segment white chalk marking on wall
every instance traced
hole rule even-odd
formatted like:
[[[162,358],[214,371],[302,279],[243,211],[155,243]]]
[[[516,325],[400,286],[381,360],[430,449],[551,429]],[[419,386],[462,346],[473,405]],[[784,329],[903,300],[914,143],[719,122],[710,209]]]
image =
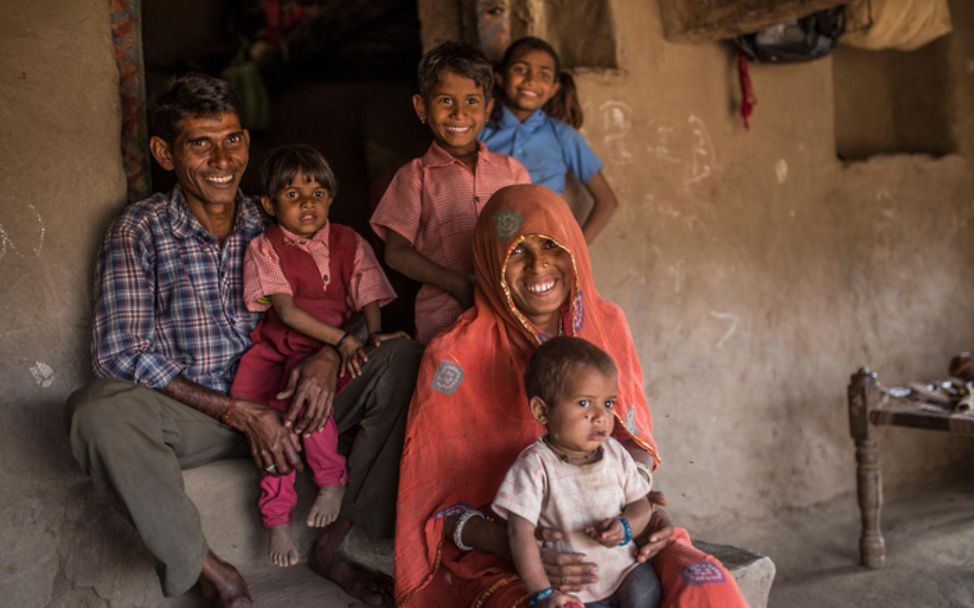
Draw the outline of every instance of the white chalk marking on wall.
[[[41,215],[33,204],[28,203],[28,207],[33,213],[36,219],[40,229],[39,230],[38,242],[37,246],[33,248],[35,255],[39,256],[43,248],[46,229]]]
[[[702,119],[692,113],[688,118],[688,123],[690,127],[692,136],[691,143],[691,154],[688,172],[684,181],[684,186],[688,188],[711,177],[714,172],[717,162],[715,150],[709,131]]]
[[[4,259],[8,253],[22,257],[23,255],[16,246],[3,225],[0,223],[0,260]],[[37,222],[39,229],[38,234],[37,245],[31,248],[35,256],[39,256],[43,248],[46,233],[46,229],[42,217],[34,205],[28,203],[28,208],[32,211],[33,215]]]
[[[0,261],[4,258],[9,250],[16,254],[18,253],[15,247],[2,224],[0,224]]]
[[[606,133],[603,139],[603,143],[609,151],[612,161],[616,163],[632,163],[632,154],[629,149],[628,144],[631,127],[631,107],[626,103],[619,101],[609,101],[599,106],[602,113],[604,129]]]
[[[672,150],[670,142],[671,137],[676,131],[675,127],[668,121],[660,119],[653,119],[648,126],[655,134],[655,140],[646,146],[646,151],[654,155],[657,159],[674,163],[679,163],[680,159]]]
[[[673,277],[673,288],[674,294],[678,294],[681,292],[685,276],[683,268],[679,265],[675,264],[671,264],[666,269],[667,273]]]
[[[739,320],[738,316],[732,313],[721,312],[715,311],[711,311],[710,314],[711,317],[719,320],[728,321],[729,325],[728,329],[715,345],[718,349],[722,347],[725,342],[734,334]]]
[[[782,158],[777,161],[774,168],[777,181],[779,185],[784,183],[787,180],[789,167],[787,161]]]
[[[35,361],[34,365],[28,369],[29,370],[36,384],[43,388],[48,388],[54,383],[55,372],[50,366],[43,362]]]

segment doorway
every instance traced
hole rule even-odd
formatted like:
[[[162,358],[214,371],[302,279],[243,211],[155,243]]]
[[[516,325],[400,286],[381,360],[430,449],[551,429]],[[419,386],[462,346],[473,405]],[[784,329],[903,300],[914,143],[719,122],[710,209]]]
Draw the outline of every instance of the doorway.
[[[142,0],[142,39],[146,96],[151,97],[171,76],[193,70],[226,78],[233,84],[243,104],[242,121],[251,133],[250,164],[240,187],[247,194],[259,194],[259,167],[268,150],[283,144],[308,143],[322,152],[331,164],[338,182],[338,194],[329,214],[332,220],[350,226],[367,239],[382,260],[382,243],[368,226],[368,218],[398,167],[425,152],[431,137],[414,116],[410,99],[416,88],[415,71],[422,51],[416,0],[371,0],[367,3],[321,0]],[[418,286],[407,278],[385,269],[399,297],[382,311],[385,330],[405,329],[413,334],[413,300]],[[153,164],[151,172],[152,190],[167,191],[175,184],[173,176]]]

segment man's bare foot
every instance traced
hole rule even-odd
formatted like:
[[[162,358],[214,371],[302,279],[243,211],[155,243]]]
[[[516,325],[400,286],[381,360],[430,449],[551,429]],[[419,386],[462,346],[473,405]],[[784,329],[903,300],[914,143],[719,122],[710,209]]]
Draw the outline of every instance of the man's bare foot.
[[[204,559],[199,581],[202,593],[216,608],[252,608],[253,604],[245,581],[235,567],[217,557],[212,551],[208,551]]]
[[[314,503],[311,508],[307,518],[307,525],[310,527],[324,527],[337,520],[345,490],[345,486],[341,485],[333,485],[331,486],[322,486]]]
[[[340,550],[342,542],[352,526],[352,522],[339,517],[334,523],[323,529],[313,546],[309,560],[309,565],[315,572],[339,585],[346,593],[368,605],[375,606],[391,606],[393,602],[393,582],[391,577],[351,561],[341,555]]]
[[[299,560],[299,552],[290,531],[290,524],[286,523],[269,529],[269,557],[274,564],[280,567],[286,567],[296,565]]]

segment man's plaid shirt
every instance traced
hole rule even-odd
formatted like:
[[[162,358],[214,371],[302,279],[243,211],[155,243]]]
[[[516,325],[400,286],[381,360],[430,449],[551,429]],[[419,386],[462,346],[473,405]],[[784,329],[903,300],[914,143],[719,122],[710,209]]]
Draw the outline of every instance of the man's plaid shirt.
[[[95,377],[113,377],[137,382],[154,389],[162,389],[178,375],[222,393],[228,392],[239,357],[250,345],[249,334],[261,315],[247,312],[242,293],[242,262],[248,241],[263,230],[265,223],[255,199],[238,195],[234,228],[221,247],[218,239],[202,227],[186,205],[178,186],[170,195],[160,193],[127,207],[108,230],[99,254],[96,274],[92,353],[92,364]]]

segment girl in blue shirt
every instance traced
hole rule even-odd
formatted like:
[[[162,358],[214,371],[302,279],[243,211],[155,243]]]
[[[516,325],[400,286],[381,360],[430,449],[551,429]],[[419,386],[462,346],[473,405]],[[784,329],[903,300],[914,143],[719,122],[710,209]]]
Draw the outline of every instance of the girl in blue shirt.
[[[589,244],[607,224],[619,204],[602,171],[604,164],[592,151],[585,139],[576,129],[581,126],[583,117],[575,92],[574,81],[568,73],[561,72],[559,55],[550,44],[536,37],[524,37],[511,44],[505,52],[495,76],[501,102],[480,137],[490,150],[513,156],[527,167],[533,183],[544,185],[561,195],[565,187],[565,176],[570,170],[588,190],[594,200],[594,207],[581,228]]]

